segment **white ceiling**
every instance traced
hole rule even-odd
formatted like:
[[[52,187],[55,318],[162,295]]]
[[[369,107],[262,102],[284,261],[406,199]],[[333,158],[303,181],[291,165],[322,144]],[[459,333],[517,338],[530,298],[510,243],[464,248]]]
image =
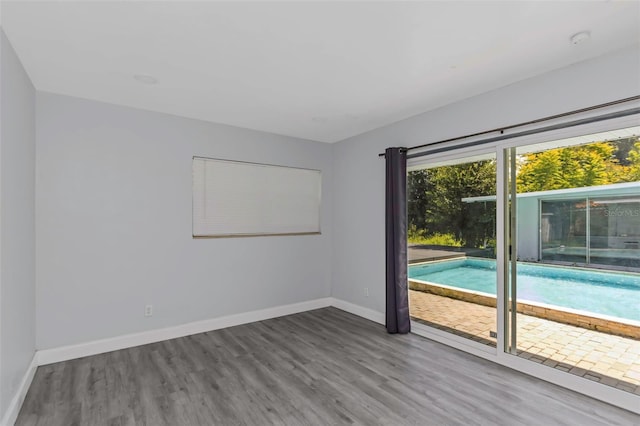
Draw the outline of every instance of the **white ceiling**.
[[[640,2],[547,2],[509,1],[431,2],[234,2],[2,2],[2,25],[37,89],[319,141],[333,142],[554,69],[640,43]],[[570,35],[585,30],[591,31],[591,39],[577,46],[569,42]],[[158,79],[158,85],[144,85],[132,79],[134,74],[148,74]]]

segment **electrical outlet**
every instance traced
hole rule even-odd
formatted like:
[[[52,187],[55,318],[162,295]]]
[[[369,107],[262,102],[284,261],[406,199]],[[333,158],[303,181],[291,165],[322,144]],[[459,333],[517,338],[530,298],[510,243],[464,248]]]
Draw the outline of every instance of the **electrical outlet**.
[[[368,287],[365,287],[364,290],[365,296],[368,297],[369,297],[369,291]]]
[[[145,317],[151,317],[153,314],[153,305],[146,305],[145,308],[144,313]]]

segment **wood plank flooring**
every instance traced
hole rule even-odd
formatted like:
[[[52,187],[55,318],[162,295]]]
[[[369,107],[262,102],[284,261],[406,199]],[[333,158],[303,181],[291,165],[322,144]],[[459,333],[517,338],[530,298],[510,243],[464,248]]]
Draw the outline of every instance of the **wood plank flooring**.
[[[333,308],[308,312],[45,366],[39,367],[17,421],[16,425],[172,425],[526,425],[640,425],[640,416],[414,335],[388,335],[382,326]]]

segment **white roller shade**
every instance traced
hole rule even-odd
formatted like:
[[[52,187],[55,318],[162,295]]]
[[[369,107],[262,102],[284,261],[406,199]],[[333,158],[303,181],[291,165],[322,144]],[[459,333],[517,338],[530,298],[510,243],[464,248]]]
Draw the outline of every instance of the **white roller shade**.
[[[295,168],[194,157],[193,162],[193,236],[200,237],[319,233],[320,227],[321,172],[317,170]]]

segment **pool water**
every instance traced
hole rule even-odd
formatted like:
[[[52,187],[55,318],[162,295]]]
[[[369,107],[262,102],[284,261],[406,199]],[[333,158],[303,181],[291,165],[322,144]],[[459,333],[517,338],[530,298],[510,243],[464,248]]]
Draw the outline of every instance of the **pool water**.
[[[582,269],[518,263],[518,301],[531,301],[621,318],[640,321],[640,274],[593,271]],[[465,258],[409,266],[409,278],[443,285],[495,295],[497,286],[496,262],[492,260]]]

